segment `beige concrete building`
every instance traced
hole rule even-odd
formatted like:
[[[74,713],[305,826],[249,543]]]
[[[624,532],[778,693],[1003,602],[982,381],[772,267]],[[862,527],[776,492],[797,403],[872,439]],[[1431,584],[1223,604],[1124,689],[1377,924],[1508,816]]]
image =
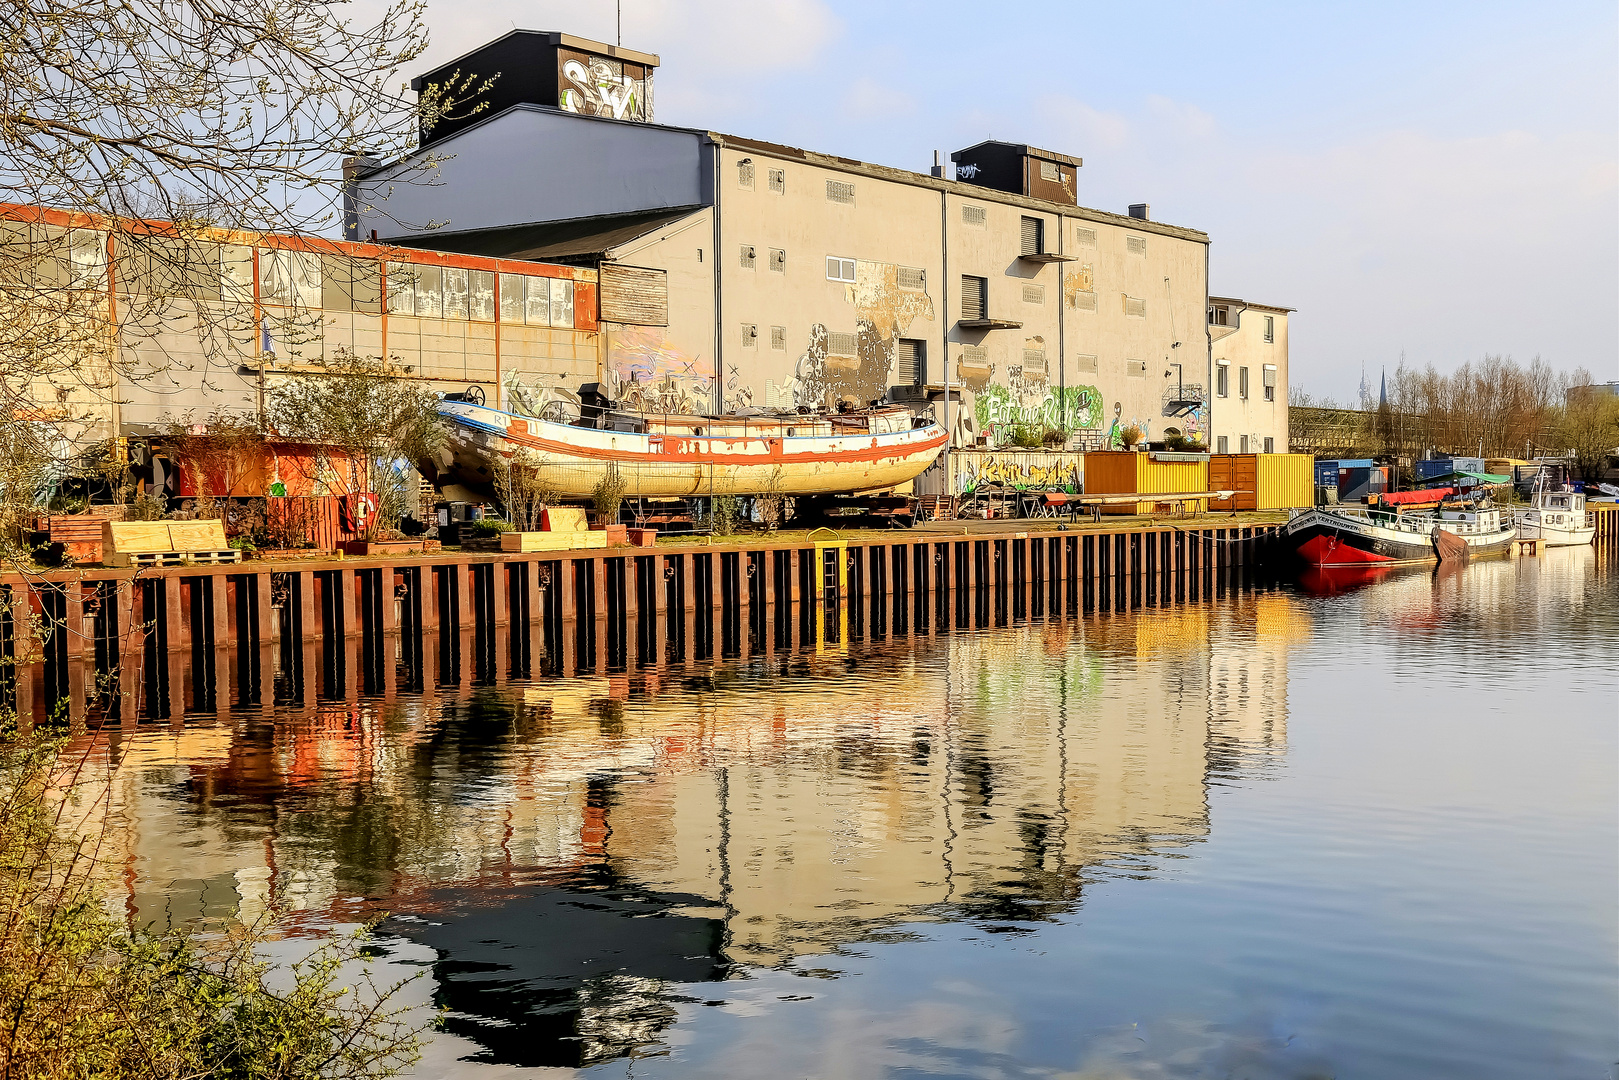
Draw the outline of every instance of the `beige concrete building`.
[[[1288,318],[1294,309],[1259,304],[1235,298],[1210,297],[1208,309],[1209,334],[1213,363],[1210,405],[1213,439],[1212,450],[1217,453],[1267,453],[1288,451]]]
[[[1116,424],[1135,423],[1156,441],[1169,429],[1204,435],[1208,236],[1196,230],[1152,221],[1144,204],[1117,214],[1078,205],[1079,158],[1021,145],[987,142],[953,154],[954,178],[881,166],[752,139],[577,111],[549,103],[550,79],[524,93],[510,92],[474,121],[431,133],[418,158],[361,170],[352,234],[502,259],[554,261],[599,269],[606,376],[620,398],[647,408],[692,410],[820,408],[884,398],[907,401],[949,425],[956,446],[1007,444],[1018,426],[1069,429],[1081,446],[1103,446]],[[443,68],[478,73],[533,53],[532,70],[549,72],[557,36],[518,31]],[[657,57],[574,40],[596,66],[656,66]],[[428,154],[444,158],[435,185],[400,183]]]

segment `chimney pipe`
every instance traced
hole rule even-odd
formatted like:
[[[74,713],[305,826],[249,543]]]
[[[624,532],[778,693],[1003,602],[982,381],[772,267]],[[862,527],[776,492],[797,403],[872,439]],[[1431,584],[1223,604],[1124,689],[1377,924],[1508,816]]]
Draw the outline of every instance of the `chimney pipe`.
[[[930,175],[935,178],[943,178],[943,168],[940,151],[934,150],[934,162],[930,170]]]
[[[1128,213],[1130,217],[1141,220],[1150,220],[1150,204],[1142,203],[1130,204],[1128,208]]]

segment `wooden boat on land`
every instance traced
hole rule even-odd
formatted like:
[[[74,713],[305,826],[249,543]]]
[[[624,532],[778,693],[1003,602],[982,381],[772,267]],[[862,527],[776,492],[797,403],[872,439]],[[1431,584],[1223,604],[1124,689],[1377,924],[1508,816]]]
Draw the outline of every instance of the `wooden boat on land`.
[[[578,421],[567,423],[504,412],[457,394],[443,399],[438,410],[450,430],[450,442],[439,463],[443,470],[474,491],[491,491],[498,470],[508,465],[533,470],[544,486],[568,499],[587,499],[612,471],[622,478],[625,498],[672,498],[777,494],[789,496],[838,495],[884,490],[912,480],[931,464],[949,437],[942,426],[931,420],[916,419],[905,406],[880,406],[844,413],[780,414],[710,416],[620,413],[606,404],[584,409]]]
[[[1445,557],[1504,554],[1517,530],[1510,513],[1490,505],[1487,498],[1475,503],[1441,503],[1437,508],[1407,512],[1397,505],[1379,508],[1321,507],[1294,512],[1284,529],[1284,537],[1299,558],[1314,567],[1357,567],[1427,563],[1441,558],[1440,543],[1445,543]]]

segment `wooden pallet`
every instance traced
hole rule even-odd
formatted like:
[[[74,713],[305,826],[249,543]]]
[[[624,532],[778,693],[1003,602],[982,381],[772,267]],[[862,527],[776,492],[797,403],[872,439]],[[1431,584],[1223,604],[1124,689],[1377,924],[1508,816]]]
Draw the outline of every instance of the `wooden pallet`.
[[[116,565],[139,567],[159,567],[197,565],[218,565],[242,562],[242,552],[234,548],[214,551],[172,552],[148,552],[120,553],[114,557]]]

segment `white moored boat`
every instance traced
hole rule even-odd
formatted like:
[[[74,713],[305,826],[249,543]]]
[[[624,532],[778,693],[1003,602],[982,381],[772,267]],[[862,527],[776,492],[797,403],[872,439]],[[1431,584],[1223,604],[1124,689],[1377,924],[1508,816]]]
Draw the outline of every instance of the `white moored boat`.
[[[536,471],[547,487],[568,499],[588,498],[611,469],[623,479],[626,498],[670,498],[778,493],[791,496],[837,495],[881,490],[905,483],[925,470],[944,446],[948,433],[935,421],[916,419],[905,406],[882,406],[846,413],[731,415],[715,417],[667,414],[646,415],[614,411],[609,404],[585,408],[579,421],[566,423],[513,414],[453,394],[440,403],[440,413],[450,428],[450,442],[439,465],[473,490],[489,490],[502,459]]]
[[[1519,538],[1540,540],[1548,547],[1571,546],[1585,546],[1592,543],[1596,531],[1594,516],[1586,510],[1584,494],[1562,487],[1554,490],[1537,481],[1530,507],[1516,513]]]

